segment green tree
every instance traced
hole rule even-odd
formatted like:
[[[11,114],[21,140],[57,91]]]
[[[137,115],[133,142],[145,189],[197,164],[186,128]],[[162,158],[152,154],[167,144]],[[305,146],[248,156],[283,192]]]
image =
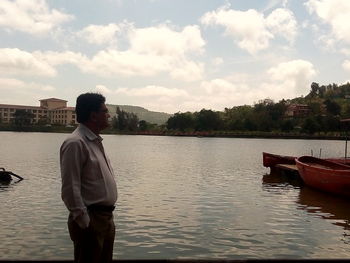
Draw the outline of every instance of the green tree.
[[[179,130],[183,132],[187,130],[193,130],[195,127],[195,119],[192,113],[189,112],[183,113],[178,112],[168,119],[167,124],[167,129],[172,130]]]
[[[305,119],[302,125],[302,131],[307,133],[309,134],[313,134],[318,131],[320,130],[320,126],[318,122],[312,117],[310,117]]]
[[[326,105],[327,112],[333,115],[340,115],[341,109],[340,105],[336,102],[332,100],[328,99],[323,103]]]
[[[224,128],[227,130],[247,130],[246,126],[245,125],[245,121],[250,118],[251,114],[252,116],[253,109],[251,106],[247,105],[242,105],[244,106],[237,106],[230,109],[226,108],[225,109],[224,113],[222,118],[224,123]]]
[[[139,130],[142,131],[146,131],[150,129],[150,126],[148,122],[144,120],[140,120],[142,121],[139,121]]]
[[[284,120],[283,122],[282,120],[281,126],[281,130],[284,132],[289,132],[293,130],[294,128],[294,124],[292,120]]]
[[[321,114],[322,110],[322,103],[317,101],[313,101],[309,103],[308,104],[309,108],[310,106],[311,112],[313,115],[317,115]]]
[[[344,117],[346,118],[350,118],[350,104],[346,104],[344,108]]]
[[[196,130],[202,131],[219,130],[223,127],[223,121],[220,116],[220,114],[211,110],[202,109],[201,111],[195,114],[196,120]]]
[[[116,128],[118,130],[126,130],[128,125],[127,122],[127,113],[119,108],[118,106],[116,109],[116,118],[114,120],[114,128]]]
[[[32,124],[34,118],[34,114],[30,112],[23,109],[17,109],[14,114],[14,119],[13,121],[16,126],[20,127]]]
[[[127,125],[127,129],[131,131],[136,131],[138,128],[139,120],[136,114],[134,113],[127,113],[127,120],[128,118]]]
[[[319,93],[319,84],[315,82],[312,82],[311,86],[311,90],[309,94],[310,97],[316,97]]]
[[[340,129],[340,122],[339,117],[330,115],[328,115],[324,117],[324,131],[339,131]]]
[[[138,128],[139,120],[136,114],[134,113],[129,113],[123,110],[122,110],[118,107],[117,106],[116,113],[116,117],[115,115],[112,119],[112,125],[115,129],[123,131],[127,130],[132,131],[136,131]]]

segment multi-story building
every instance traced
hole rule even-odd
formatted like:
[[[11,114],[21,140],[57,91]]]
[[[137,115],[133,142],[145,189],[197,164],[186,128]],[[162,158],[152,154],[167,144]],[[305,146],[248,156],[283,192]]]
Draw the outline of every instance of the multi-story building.
[[[310,107],[308,105],[302,104],[290,104],[287,108],[286,113],[285,111],[285,116],[290,117],[304,117],[308,115],[311,111]]]
[[[40,106],[30,106],[16,105],[0,104],[0,118],[1,122],[5,123],[9,123],[13,122],[16,110],[24,110],[33,114],[32,123],[36,123],[41,122],[49,124],[57,124],[68,125],[77,124],[76,120],[75,107],[67,107],[67,101],[55,98],[49,98],[40,100]]]

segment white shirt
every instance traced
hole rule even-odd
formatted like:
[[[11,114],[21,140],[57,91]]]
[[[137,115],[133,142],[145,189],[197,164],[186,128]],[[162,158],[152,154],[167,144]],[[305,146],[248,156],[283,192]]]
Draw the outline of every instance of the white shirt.
[[[109,158],[105,155],[102,143],[102,138],[94,133],[84,125],[80,124],[76,130],[64,141],[60,149],[60,160],[62,183],[62,199],[76,222],[83,228],[88,227],[90,220],[87,211],[87,206],[94,204],[109,206],[113,206],[117,200],[117,186],[114,178],[114,174]]]

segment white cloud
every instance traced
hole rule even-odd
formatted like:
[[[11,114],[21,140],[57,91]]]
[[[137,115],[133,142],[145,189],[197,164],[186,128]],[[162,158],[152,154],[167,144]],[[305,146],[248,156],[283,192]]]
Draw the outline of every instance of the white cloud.
[[[350,72],[350,60],[345,60],[342,65],[344,69],[345,70],[349,72]]]
[[[266,19],[263,14],[253,9],[251,9],[244,11],[229,9],[229,5],[227,5],[216,10],[217,11],[207,12],[201,19],[201,23],[207,25],[220,25],[225,27],[225,35],[231,36],[235,41],[239,47],[253,54],[261,50],[268,48],[271,40],[275,37],[273,33],[278,34],[292,42],[296,34],[296,25],[297,23],[292,12],[286,9],[279,8],[279,9],[274,10]]]
[[[286,98],[292,98],[296,96],[304,95],[308,91],[313,78],[316,72],[313,66],[310,62],[303,60],[294,60],[281,63],[260,74],[235,74],[226,77],[203,81],[200,86],[202,91],[200,96],[192,96],[179,105],[190,110],[199,110],[202,108],[210,108],[216,110],[222,110],[226,107],[231,107],[244,104],[251,105],[255,102],[268,97],[276,101]]]
[[[341,53],[347,56],[350,56],[350,48],[344,48],[340,50]]]
[[[135,52],[140,53],[152,54],[160,56],[182,56],[190,52],[198,53],[202,52],[205,42],[201,36],[200,30],[198,26],[187,26],[181,31],[176,31],[166,25],[160,25],[156,27],[140,28],[135,28],[131,29],[129,33],[129,37],[131,45],[131,50]]]
[[[28,52],[20,50],[16,48],[13,49],[9,48],[0,49],[0,74],[4,76],[5,75],[24,75],[41,76],[52,77],[56,75],[56,70],[49,64],[39,59],[32,54]]]
[[[272,95],[274,99],[289,98],[296,96],[304,95],[308,91],[313,78],[316,74],[313,64],[308,61],[302,60],[295,60],[291,61],[285,62],[279,64],[275,67],[269,69],[267,73],[271,81],[262,84],[263,89],[265,89],[266,93]]]
[[[255,101],[265,97],[266,95],[265,91],[259,89],[260,86],[258,81],[256,81],[257,77],[256,75],[242,74],[234,74],[234,75],[221,78],[214,79],[207,81],[203,81],[200,86],[202,89],[201,95],[197,97],[192,97],[192,101],[187,100],[186,105],[197,110],[203,108],[209,108],[215,110],[222,110],[226,107],[230,107],[247,104],[250,105]],[[194,102],[198,102],[199,104],[197,107]]]
[[[140,28],[142,29],[135,28],[129,24],[127,35],[130,45],[129,49],[122,51],[111,48],[98,52],[89,62],[76,64],[82,71],[96,74],[102,76],[113,76],[117,75],[132,76],[154,76],[161,73],[168,73],[172,78],[187,81],[194,81],[202,79],[204,69],[202,64],[194,61],[189,58],[193,53],[202,53],[205,43],[201,36],[198,26],[186,26],[182,31],[176,31],[165,25],[161,25],[156,27]]]
[[[0,89],[13,90],[18,91],[22,90],[47,91],[52,91],[56,89],[54,87],[49,85],[31,82],[28,83],[17,79],[11,78],[0,78]]]
[[[216,58],[212,59],[212,63],[214,66],[218,66],[222,64],[223,64],[224,61],[223,58],[219,57],[214,57]]]
[[[130,47],[122,51],[115,48],[109,48],[98,52],[90,58],[83,54],[70,51],[61,52],[49,51],[44,52],[38,51],[31,53],[14,49],[13,48],[12,53],[16,53],[22,59],[12,66],[17,72],[24,68],[29,72],[44,75],[52,75],[56,74],[54,66],[65,64],[71,64],[76,66],[83,72],[99,76],[106,77],[127,76],[125,77],[138,76],[145,76],[149,77],[167,73],[171,78],[184,81],[197,81],[203,78],[204,67],[202,63],[198,63],[190,58],[194,53],[201,53],[205,43],[200,34],[198,26],[187,26],[182,30],[176,31],[164,25],[157,27],[138,29],[125,22],[126,36],[130,43]],[[10,61],[2,66],[7,68],[8,63],[15,63],[15,59],[4,58],[3,60]],[[0,55],[0,70],[1,68],[1,53]],[[27,63],[22,63],[23,59]]]
[[[170,70],[170,57],[169,59],[154,55],[150,54],[141,54],[130,51],[120,51],[112,49],[109,49],[98,52],[88,63],[84,64],[77,65],[85,72],[93,73],[102,76],[114,76],[117,74],[128,76],[153,76],[158,73]]]
[[[184,60],[183,61],[179,60],[178,62],[174,63],[174,64],[170,70],[170,76],[174,78],[175,79],[179,79],[185,81],[189,81],[187,82],[201,80],[203,75],[204,67],[202,63],[197,63],[192,61]]]
[[[33,56],[41,61],[46,63],[52,66],[62,65],[63,64],[72,64],[78,66],[80,65],[89,63],[89,58],[84,55],[80,53],[76,53],[71,51],[59,52],[51,51],[43,52],[39,51],[35,51],[34,53],[33,51]]]
[[[251,53],[255,53],[260,50],[264,49],[268,47],[268,42],[273,36],[266,28],[264,24],[264,19],[263,15],[259,13],[255,10],[251,9],[247,11],[238,11],[230,9],[226,6],[217,10],[206,13],[201,19],[201,23],[208,25],[221,25],[225,27],[225,34],[234,38],[238,43],[239,47],[246,50]]]
[[[266,18],[266,25],[273,33],[278,34],[282,36],[289,41],[293,42],[296,36],[297,32],[297,22],[295,18],[293,13],[290,10],[286,9],[279,8],[275,10]]]
[[[173,98],[178,97],[184,97],[188,96],[188,93],[184,90],[173,88],[168,88],[160,86],[152,85],[150,85],[145,87],[139,88],[120,88],[116,90],[115,91],[116,94],[123,94],[128,96],[147,97],[165,97],[169,98],[169,97]]]
[[[66,14],[55,9],[50,9],[47,4],[45,0],[17,0],[13,1],[7,0],[1,0],[0,11],[0,26],[8,30],[16,30],[32,34],[43,34],[49,32],[56,27],[63,23],[71,20],[74,16]]]
[[[331,51],[336,51],[336,40],[328,35],[320,35],[318,39],[319,42],[321,43],[320,48]]]
[[[221,96],[221,95],[225,96],[234,95],[237,90],[237,86],[230,82],[224,79],[214,79],[214,80],[202,82],[201,87],[210,95]]]
[[[107,25],[90,25],[86,27],[82,30],[77,33],[77,35],[85,39],[90,43],[99,45],[106,44],[115,44],[116,42],[116,37],[117,33],[121,30],[120,26],[116,24],[111,23]]]
[[[16,88],[22,86],[24,86],[24,82],[17,79],[9,78],[0,78],[0,89],[9,89]]]
[[[96,85],[95,90],[96,91],[103,94],[110,94],[113,92],[105,86],[103,85]]]
[[[326,23],[330,24],[332,28],[332,33],[334,37],[338,40],[342,40],[350,44],[350,26],[349,22],[350,12],[350,0],[308,0],[305,4],[310,14],[314,13]]]
[[[269,0],[266,6],[263,10],[263,12],[267,11],[276,7],[277,6],[279,6],[286,7],[288,3],[288,0]]]

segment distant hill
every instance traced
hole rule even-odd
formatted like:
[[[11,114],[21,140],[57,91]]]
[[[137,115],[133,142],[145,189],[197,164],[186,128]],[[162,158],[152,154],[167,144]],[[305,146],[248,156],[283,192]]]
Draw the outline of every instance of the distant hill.
[[[132,113],[136,114],[138,116],[139,120],[144,120],[150,123],[152,123],[160,125],[165,123],[172,114],[161,112],[150,111],[142,107],[137,106],[123,105],[116,105],[108,104],[106,105],[112,117],[113,116],[114,116],[116,112],[116,108],[118,107],[122,110]]]

